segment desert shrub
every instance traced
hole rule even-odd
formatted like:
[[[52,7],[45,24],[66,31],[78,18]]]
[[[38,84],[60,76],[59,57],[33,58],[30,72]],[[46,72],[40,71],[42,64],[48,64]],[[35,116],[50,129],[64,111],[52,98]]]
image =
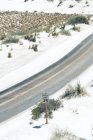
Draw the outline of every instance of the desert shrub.
[[[70,84],[65,91],[63,96],[62,94],[62,98],[70,98],[74,96],[75,94],[75,90]]]
[[[17,38],[13,36],[11,36],[7,37],[2,43],[4,44],[13,43],[18,43],[19,42],[19,38]]]
[[[87,94],[85,90],[81,85],[82,84],[78,83],[77,84],[75,87],[75,94],[76,92],[75,96],[79,96],[86,95]]]
[[[62,104],[60,100],[49,99],[49,101],[47,103],[47,112],[48,118],[52,118],[53,116],[53,115],[52,111],[57,110],[61,105]],[[45,112],[45,104],[46,103],[42,102],[40,103],[39,103],[37,107],[32,110],[32,119],[38,119],[41,115],[41,114]]]
[[[24,39],[34,42],[36,42],[36,36],[31,34],[29,35],[25,35]]]
[[[74,135],[66,130],[62,130],[56,129],[53,134],[50,140],[86,140],[83,138],[81,138]]]
[[[36,53],[38,50],[38,45],[37,44],[33,44],[32,47],[32,48]]]
[[[40,118],[41,114],[40,109],[40,107],[38,106],[32,110],[32,119],[36,120],[36,119]]]
[[[63,29],[60,31],[60,34],[70,36],[70,34],[71,36],[70,31]]]
[[[79,96],[77,97],[82,96],[87,94],[85,90],[81,85],[80,83],[76,83],[78,84],[74,87],[70,85],[69,85],[67,89],[65,91],[63,96],[62,94],[62,98],[68,98],[68,99],[72,97],[76,97]]]
[[[8,58],[11,58],[12,56],[11,52],[8,52]]]
[[[71,25],[82,23],[89,24],[87,17],[83,16],[77,16],[70,18],[67,23],[69,24],[73,24]]]

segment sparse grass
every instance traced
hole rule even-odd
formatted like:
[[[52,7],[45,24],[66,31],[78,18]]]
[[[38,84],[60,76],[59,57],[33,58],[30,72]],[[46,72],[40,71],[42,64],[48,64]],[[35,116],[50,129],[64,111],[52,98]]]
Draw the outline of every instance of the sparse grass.
[[[58,129],[56,129],[53,134],[50,140],[61,140],[61,135],[62,135],[60,130]]]
[[[26,32],[18,31],[17,32],[13,32],[12,31],[11,36],[23,36],[27,33]]]
[[[2,43],[4,44],[13,43],[18,43],[19,42],[19,38],[18,38],[14,36],[10,36],[6,38],[5,39]]]
[[[62,94],[62,98],[66,98],[70,99],[72,97],[78,97],[82,96],[87,95],[87,94],[85,90],[81,85],[82,84],[78,83],[76,84],[78,85],[74,86],[69,85],[67,89],[65,91],[63,96]]]
[[[53,134],[50,140],[86,140],[83,138],[81,138],[74,135],[66,130],[62,130],[56,129]]]

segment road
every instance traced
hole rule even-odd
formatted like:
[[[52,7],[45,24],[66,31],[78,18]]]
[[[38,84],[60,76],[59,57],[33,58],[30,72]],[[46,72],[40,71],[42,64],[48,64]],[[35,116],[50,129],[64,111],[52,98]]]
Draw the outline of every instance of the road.
[[[58,90],[65,86],[65,85],[79,75],[91,65],[93,64],[93,34],[92,34],[78,45],[77,47],[64,57],[57,62],[41,72],[18,84],[0,93],[0,123],[10,118],[27,109],[38,102],[42,100],[42,93],[46,93],[49,95],[53,94],[54,93]]]

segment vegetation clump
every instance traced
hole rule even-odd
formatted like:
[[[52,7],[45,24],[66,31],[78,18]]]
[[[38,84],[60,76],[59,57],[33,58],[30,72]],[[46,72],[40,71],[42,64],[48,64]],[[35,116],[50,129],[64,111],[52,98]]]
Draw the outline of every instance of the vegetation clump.
[[[87,94],[85,90],[81,85],[80,83],[76,83],[78,84],[74,87],[70,85],[69,85],[67,89],[65,91],[63,96],[62,94],[62,98],[66,98],[70,99],[72,97],[79,97]]]
[[[24,39],[34,42],[36,42],[36,36],[31,34],[29,35],[25,35]]]
[[[53,116],[52,115],[52,111],[54,111],[58,109],[59,107],[60,109],[61,104],[62,104],[60,100],[56,99],[58,100],[53,99],[49,99],[49,100],[46,104],[47,104],[47,112],[48,118],[52,118]],[[45,103],[43,102],[42,102],[38,104],[39,105],[35,107],[32,111],[32,119],[36,120],[36,119],[40,118],[41,115],[45,112]]]
[[[8,58],[11,58],[12,56],[11,52],[8,53]]]
[[[86,140],[83,138],[81,138],[74,135],[66,130],[62,130],[56,129],[53,134],[50,140]]]
[[[4,44],[13,43],[18,43],[19,42],[19,38],[18,38],[14,36],[10,36],[6,38],[5,39],[2,43]]]
[[[38,50],[38,45],[37,44],[33,44],[32,47],[32,48],[36,53]]]
[[[88,18],[84,16],[75,16],[71,18],[70,18],[67,23],[69,24],[73,24],[71,25],[82,23],[89,24]]]

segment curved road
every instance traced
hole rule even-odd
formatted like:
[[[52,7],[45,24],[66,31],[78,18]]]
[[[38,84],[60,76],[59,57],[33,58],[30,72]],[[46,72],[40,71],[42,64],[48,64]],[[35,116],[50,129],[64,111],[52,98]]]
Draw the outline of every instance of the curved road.
[[[42,99],[42,93],[46,93],[45,92],[49,95],[53,94],[55,92],[66,85],[66,84],[79,75],[92,64],[93,64],[93,34],[92,34],[78,45],[77,47],[64,57],[57,62],[41,72],[18,84],[4,91],[0,92],[0,122],[2,122],[8,119],[30,107]]]

